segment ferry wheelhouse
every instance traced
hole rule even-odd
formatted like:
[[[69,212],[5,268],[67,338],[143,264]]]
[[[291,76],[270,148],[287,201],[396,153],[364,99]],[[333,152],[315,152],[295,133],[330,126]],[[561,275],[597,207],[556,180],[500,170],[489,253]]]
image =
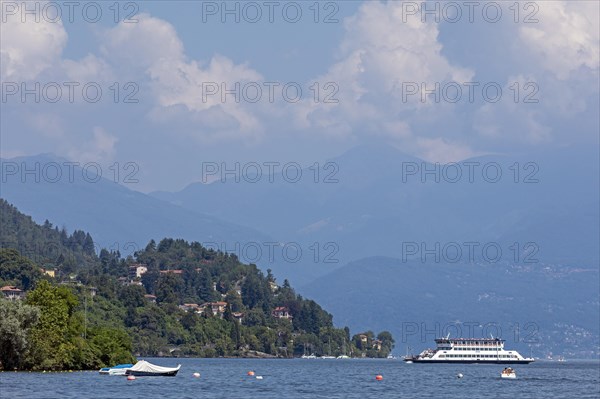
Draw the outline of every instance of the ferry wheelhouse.
[[[534,358],[525,358],[516,351],[503,349],[505,340],[497,338],[451,338],[447,337],[434,340],[437,345],[437,349],[427,349],[415,356],[405,356],[404,361],[418,363],[483,363],[506,364],[527,364],[533,362]]]

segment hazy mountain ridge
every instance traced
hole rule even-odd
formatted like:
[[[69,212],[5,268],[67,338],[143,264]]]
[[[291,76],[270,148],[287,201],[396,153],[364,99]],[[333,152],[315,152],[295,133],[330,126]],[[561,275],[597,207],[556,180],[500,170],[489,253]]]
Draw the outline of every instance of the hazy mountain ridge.
[[[200,212],[185,209],[159,200],[116,183],[105,177],[100,178],[97,182],[92,169],[90,178],[83,178],[81,167],[74,167],[73,180],[69,179],[66,166],[63,170],[63,175],[58,181],[53,182],[55,176],[49,177],[49,171],[35,182],[35,175],[9,175],[4,173],[7,163],[17,164],[21,170],[23,162],[32,171],[35,163],[42,165],[53,163],[62,165],[66,160],[45,154],[35,157],[14,158],[9,160],[3,160],[3,180],[1,196],[40,223],[47,219],[58,221],[69,229],[80,228],[90,232],[97,242],[95,246],[121,250],[122,254],[127,254],[145,246],[149,240],[168,236],[203,242],[228,243],[232,242],[258,240],[269,240],[266,235],[253,229],[226,222]]]
[[[303,292],[316,298],[336,316],[336,321],[358,329],[367,325],[390,330],[397,339],[397,347],[403,351],[407,345],[417,349],[433,346],[433,336],[460,331],[465,335],[476,337],[486,333],[503,334],[508,346],[526,351],[532,350],[535,356],[545,356],[551,353],[574,357],[589,357],[598,355],[600,311],[598,280],[600,276],[597,269],[589,268],[576,269],[546,264],[519,266],[506,264],[490,265],[479,264],[465,265],[406,263],[393,258],[375,257],[352,262],[304,287]],[[469,330],[469,323],[483,326]]]
[[[200,209],[223,219],[255,227],[278,238],[304,244],[334,242],[338,247],[337,264],[319,265],[303,262],[301,270],[284,265],[270,265],[274,270],[294,279],[305,282],[349,261],[363,257],[382,255],[402,258],[402,243],[425,243],[430,246],[452,242],[494,242],[506,249],[517,242],[520,247],[531,241],[538,246],[540,260],[551,262],[598,264],[599,218],[598,171],[595,153],[584,152],[577,157],[567,151],[528,157],[482,156],[459,162],[462,177],[456,179],[456,166],[429,163],[407,155],[391,147],[372,145],[356,148],[330,161],[336,165],[336,183],[314,182],[314,169],[305,169],[303,174],[306,178],[297,183],[286,182],[280,175],[262,178],[255,184],[240,178],[238,183],[231,177],[224,182],[218,181],[208,184],[195,183],[176,193],[155,192],[151,195],[189,209]],[[502,175],[494,182],[497,169]]]
[[[536,356],[550,352],[589,357],[598,345],[598,273],[599,211],[597,154],[565,152],[526,157],[484,156],[461,162],[464,171],[469,162],[500,165],[504,178],[494,184],[480,177],[471,183],[466,177],[456,183],[403,173],[403,167],[438,168],[388,147],[369,146],[355,149],[335,159],[337,183],[314,182],[314,170],[304,170],[307,178],[291,184],[278,174],[271,183],[267,176],[257,183],[235,182],[190,185],[178,193],[152,193],[155,199],[105,180],[100,184],[24,184],[12,182],[3,185],[2,196],[41,222],[45,217],[90,231],[94,237],[137,237],[142,242],[169,235],[191,240],[235,243],[298,242],[304,251],[299,262],[289,262],[279,254],[270,262],[264,245],[262,257],[255,263],[264,270],[270,267],[281,281],[285,276],[333,312],[336,322],[359,329],[363,327],[392,330],[402,348],[402,322],[448,322],[452,320],[522,324],[533,321],[539,327],[539,342],[514,344],[525,351],[532,345]],[[429,249],[451,243],[475,242],[497,244],[504,252],[497,263],[484,261],[480,251],[471,265],[464,256],[455,264],[435,263],[429,254],[423,262],[418,252],[404,262],[405,244],[423,244]],[[568,336],[572,346],[563,350],[557,345]],[[424,342],[413,343],[412,347],[431,346],[432,335]],[[313,244],[317,242],[320,253],[315,254]],[[373,261],[370,255],[387,256]],[[236,245],[228,244],[226,249],[236,250]],[[88,212],[90,205],[100,212]],[[533,243],[533,252],[525,245]]]

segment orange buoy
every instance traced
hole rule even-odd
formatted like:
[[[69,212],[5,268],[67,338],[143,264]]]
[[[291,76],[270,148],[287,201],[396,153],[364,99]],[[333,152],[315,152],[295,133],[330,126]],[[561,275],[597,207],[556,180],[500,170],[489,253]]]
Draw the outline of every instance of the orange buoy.
[[[128,375],[130,376],[127,376],[127,380],[130,381],[132,381],[136,379],[136,377],[132,375]]]
[[[378,381],[384,380],[383,379],[382,375],[378,375],[374,378]]]
[[[247,375],[250,376],[254,376],[255,374],[255,372],[253,371],[248,371]]]

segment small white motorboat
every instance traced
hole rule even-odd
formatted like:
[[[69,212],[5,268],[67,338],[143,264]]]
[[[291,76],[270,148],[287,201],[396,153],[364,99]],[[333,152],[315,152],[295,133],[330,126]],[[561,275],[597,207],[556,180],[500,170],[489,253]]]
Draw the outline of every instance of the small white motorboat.
[[[125,375],[126,371],[130,368],[133,367],[133,364],[121,364],[111,367],[106,367],[99,370],[100,375],[101,374],[108,375]]]
[[[516,374],[515,370],[509,367],[508,368],[504,368],[502,372],[501,373],[501,378],[512,379],[516,379]]]

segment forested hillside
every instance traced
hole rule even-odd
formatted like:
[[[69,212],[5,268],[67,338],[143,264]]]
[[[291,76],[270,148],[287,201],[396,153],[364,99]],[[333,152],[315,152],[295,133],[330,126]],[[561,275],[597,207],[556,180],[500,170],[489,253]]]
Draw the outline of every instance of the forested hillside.
[[[23,290],[24,301],[0,300],[0,311],[5,316],[0,323],[0,346],[14,348],[0,359],[4,368],[60,369],[65,368],[94,368],[119,361],[127,361],[131,355],[186,356],[230,356],[291,357],[305,354],[386,357],[393,347],[393,339],[387,331],[377,335],[370,331],[352,336],[348,328],[334,328],[331,316],[316,303],[297,294],[287,280],[279,284],[271,273],[263,274],[256,265],[242,264],[235,255],[205,248],[197,242],[166,238],[158,242],[150,241],[144,249],[125,259],[118,252],[103,249],[96,255],[92,236],[82,231],[69,232],[52,226],[50,222],[38,225],[5,201],[1,200],[0,286]],[[19,346],[10,334],[11,329],[19,332]],[[54,352],[48,348],[62,348]]]

